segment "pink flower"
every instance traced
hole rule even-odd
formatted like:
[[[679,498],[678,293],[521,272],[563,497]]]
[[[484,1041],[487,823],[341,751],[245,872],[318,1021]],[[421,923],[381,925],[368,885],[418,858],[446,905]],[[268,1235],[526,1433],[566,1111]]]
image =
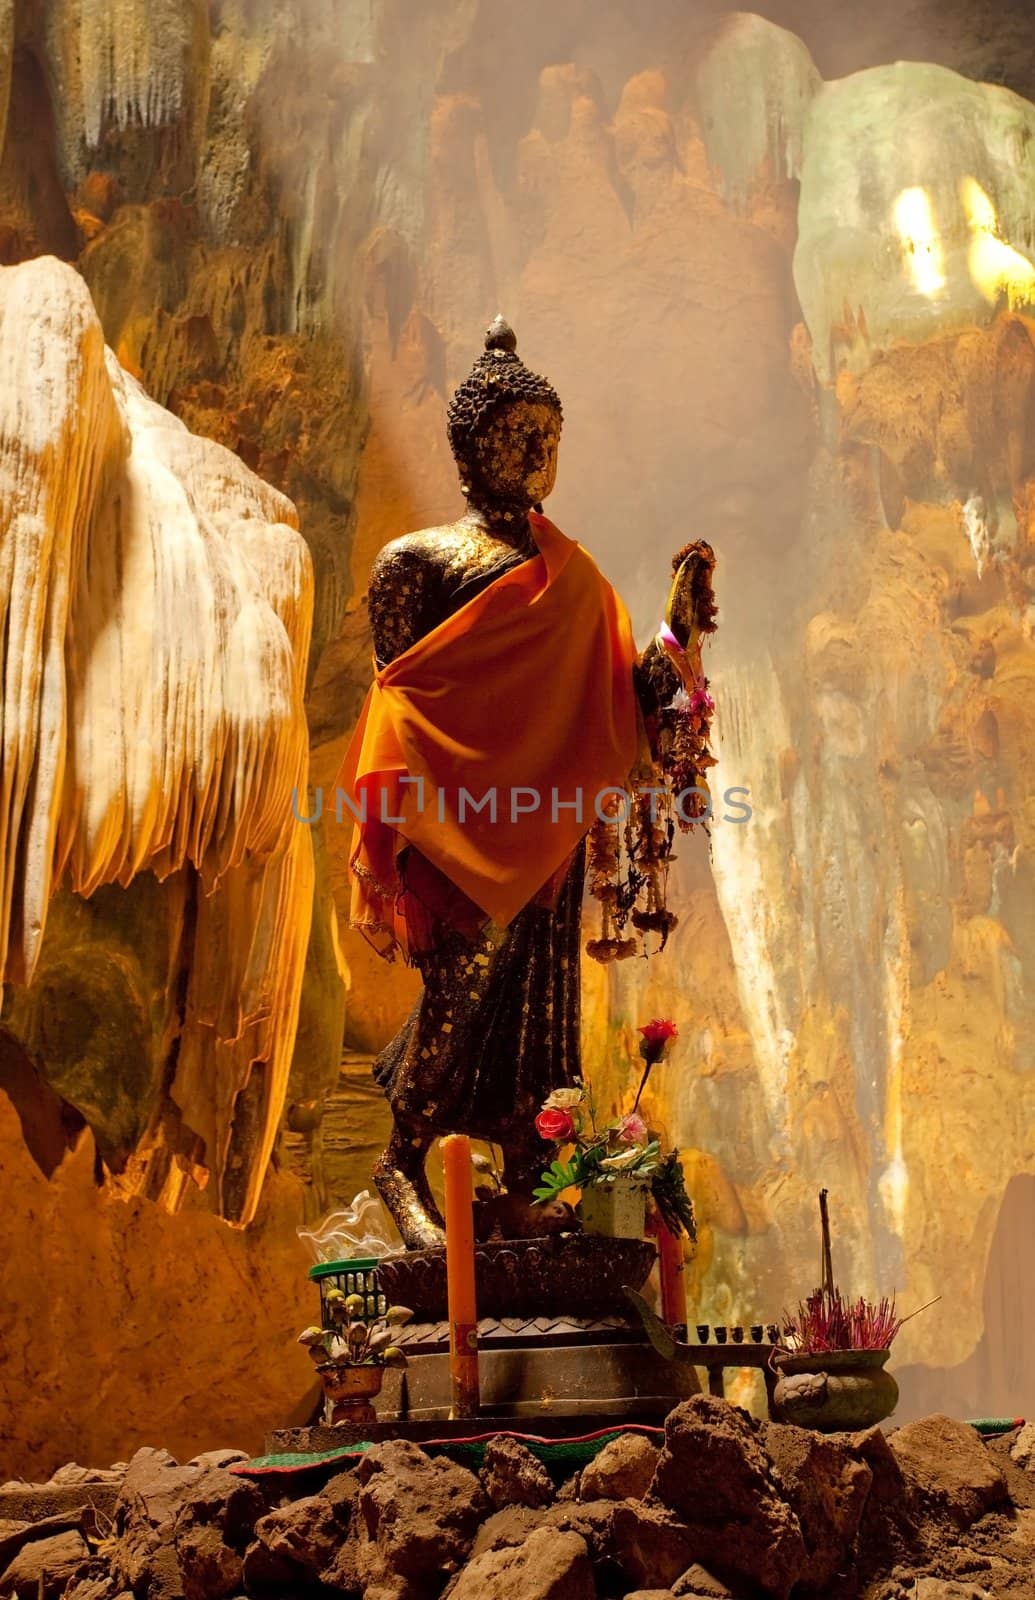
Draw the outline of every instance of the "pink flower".
[[[548,1108],[541,1111],[535,1120],[536,1130],[543,1139],[560,1143],[565,1142],[575,1137],[575,1123],[567,1110]]]
[[[646,1143],[648,1135],[647,1125],[644,1120],[639,1114],[634,1112],[624,1117],[618,1125],[617,1136],[620,1143],[632,1146]]]
[[[715,702],[706,688],[697,688],[689,698],[689,710],[695,714],[711,715],[715,709]]]

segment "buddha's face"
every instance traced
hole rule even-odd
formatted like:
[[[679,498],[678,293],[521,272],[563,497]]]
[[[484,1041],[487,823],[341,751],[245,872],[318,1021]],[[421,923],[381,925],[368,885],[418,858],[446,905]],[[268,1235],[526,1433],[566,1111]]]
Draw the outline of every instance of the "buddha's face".
[[[546,498],[554,487],[561,422],[557,409],[548,403],[519,401],[506,404],[493,413],[475,440],[474,463],[480,484],[492,497],[534,505]]]

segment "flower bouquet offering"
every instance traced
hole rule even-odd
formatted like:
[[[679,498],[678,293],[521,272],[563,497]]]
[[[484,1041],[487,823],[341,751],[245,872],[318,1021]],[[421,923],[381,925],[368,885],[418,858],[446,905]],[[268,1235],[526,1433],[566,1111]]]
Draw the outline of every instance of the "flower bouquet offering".
[[[543,1173],[534,1194],[539,1204],[555,1201],[568,1189],[579,1189],[583,1194],[603,1186],[637,1186],[650,1196],[667,1227],[677,1235],[695,1236],[693,1208],[685,1187],[677,1150],[662,1153],[660,1140],[652,1134],[638,1108],[651,1073],[679,1032],[671,1021],[655,1021],[641,1028],[640,1055],[644,1064],[635,1100],[629,1112],[603,1123],[598,1117],[590,1088],[582,1083],[552,1091],[534,1122],[540,1137],[558,1147],[556,1156]]]

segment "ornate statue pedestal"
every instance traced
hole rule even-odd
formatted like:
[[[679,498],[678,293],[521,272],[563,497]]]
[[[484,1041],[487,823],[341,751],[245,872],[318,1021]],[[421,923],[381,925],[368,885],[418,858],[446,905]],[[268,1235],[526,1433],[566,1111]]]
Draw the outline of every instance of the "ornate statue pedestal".
[[[347,1423],[275,1430],[266,1441],[269,1455],[327,1453],[360,1441],[404,1437],[416,1442],[508,1431],[557,1437],[588,1433],[627,1423],[657,1424],[682,1400],[701,1391],[695,1369],[656,1350],[622,1290],[644,1285],[655,1259],[655,1247],[647,1241],[599,1238],[574,1233],[480,1245],[476,1247],[480,1408],[476,1417],[452,1420],[445,1251],[409,1252],[378,1265],[378,1287],[391,1303],[408,1305],[416,1319],[395,1333],[408,1358],[406,1368],[387,1370],[377,1404],[377,1423],[354,1428]]]
[[[522,1419],[532,1432],[545,1413],[571,1417],[658,1419],[679,1401],[699,1391],[695,1373],[657,1353],[625,1299],[624,1288],[640,1289],[655,1262],[655,1245],[640,1239],[595,1237],[573,1232],[537,1238],[481,1243],[475,1249],[481,1409],[495,1419]],[[445,1421],[450,1415],[449,1335],[445,1251],[410,1252],[379,1264],[378,1286],[392,1303],[407,1305],[416,1316],[397,1338],[409,1359],[382,1392],[378,1420],[393,1422]]]
[[[402,1437],[420,1441],[510,1431],[556,1437],[587,1433],[628,1422],[659,1423],[676,1404],[701,1390],[693,1366],[666,1360],[653,1349],[637,1321],[615,1315],[594,1320],[559,1317],[481,1319],[479,1323],[479,1370],[482,1406],[477,1417],[450,1421],[448,1323],[410,1324],[398,1338],[409,1358],[406,1369],[388,1371],[377,1404],[378,1423],[359,1428],[323,1425],[275,1430],[266,1441],[268,1454],[332,1451],[357,1441]]]
[[[520,1420],[531,1433],[546,1414],[571,1418],[625,1418],[649,1421],[662,1419],[677,1402],[700,1391],[694,1369],[667,1361],[653,1349],[640,1328],[620,1315],[592,1320],[558,1316],[490,1318],[479,1320],[479,1374],[483,1414],[498,1419]],[[400,1342],[409,1357],[407,1368],[391,1374],[379,1404],[379,1421],[445,1421],[451,1408],[447,1322],[409,1326]]]
[[[647,1279],[656,1259],[655,1245],[645,1240],[598,1237],[572,1232],[533,1238],[480,1243],[475,1248],[476,1299],[480,1318],[522,1319],[526,1324],[536,1319],[593,1319],[616,1317],[625,1324],[627,1312],[624,1287],[639,1291]],[[390,1303],[408,1306],[419,1324],[444,1321],[447,1315],[446,1252],[441,1249],[409,1252],[380,1262],[377,1282]]]

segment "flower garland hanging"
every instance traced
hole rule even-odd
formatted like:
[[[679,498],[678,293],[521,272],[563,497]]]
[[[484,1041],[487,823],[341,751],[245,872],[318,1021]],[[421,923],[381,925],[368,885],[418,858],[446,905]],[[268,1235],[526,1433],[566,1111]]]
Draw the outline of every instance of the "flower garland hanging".
[[[706,772],[717,763],[710,750],[711,722],[715,707],[701,664],[702,637],[716,630],[716,610],[712,581],[715,558],[710,546],[700,540],[686,546],[673,560],[673,582],[663,624],[637,667],[637,687],[652,761],[634,776],[630,797],[610,796],[607,807],[590,830],[588,842],[588,890],[601,906],[601,935],[586,942],[587,954],[603,963],[629,958],[641,950],[646,956],[648,935],[658,935],[657,951],[663,950],[679,918],[667,907],[667,888],[676,832],[707,826],[711,808]]]

